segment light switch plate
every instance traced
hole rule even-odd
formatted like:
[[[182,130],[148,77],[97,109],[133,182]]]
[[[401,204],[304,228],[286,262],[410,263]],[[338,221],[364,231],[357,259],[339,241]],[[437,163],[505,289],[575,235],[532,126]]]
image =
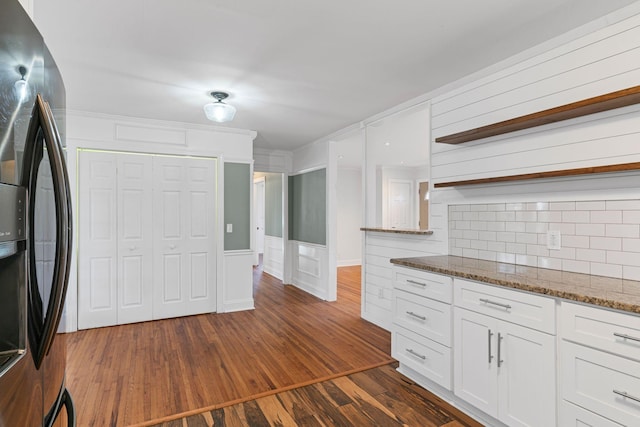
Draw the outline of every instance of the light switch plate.
[[[226,224],[226,232],[228,233],[232,233],[232,228],[233,230],[232,224]]]

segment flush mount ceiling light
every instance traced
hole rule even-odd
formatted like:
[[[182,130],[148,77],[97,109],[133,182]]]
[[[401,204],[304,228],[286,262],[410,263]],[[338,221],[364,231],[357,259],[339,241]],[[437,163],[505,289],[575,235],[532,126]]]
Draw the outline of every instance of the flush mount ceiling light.
[[[236,108],[221,101],[227,98],[230,94],[223,92],[217,92],[215,91],[210,94],[217,102],[208,103],[204,107],[204,111],[208,119],[217,122],[227,122],[233,120],[236,112]]]

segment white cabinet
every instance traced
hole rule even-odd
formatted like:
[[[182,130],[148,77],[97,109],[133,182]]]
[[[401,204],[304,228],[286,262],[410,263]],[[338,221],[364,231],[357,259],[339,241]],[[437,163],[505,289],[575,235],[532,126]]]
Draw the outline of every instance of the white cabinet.
[[[393,299],[392,356],[400,362],[401,366],[409,368],[450,391],[452,385],[451,374],[451,322],[452,278],[404,267],[393,266],[393,274],[394,291]]]
[[[562,408],[562,418],[576,424],[572,404],[580,407],[582,414],[591,412],[625,426],[640,425],[640,317],[571,303],[562,303],[561,334],[562,339],[561,350],[562,396],[564,400]],[[603,421],[594,425],[610,425]]]
[[[531,327],[546,327],[544,322],[537,321],[538,316],[531,313],[548,313],[553,320],[554,310],[554,300],[548,306],[546,298],[462,280],[454,279],[454,344],[453,348],[454,362],[454,394],[491,416],[510,426],[551,426],[556,424],[556,394],[555,367],[556,353],[555,336]],[[523,323],[517,324],[503,319],[516,319]],[[521,321],[526,317],[531,317],[531,322]],[[465,307],[473,307],[474,311]]]
[[[215,171],[215,160],[93,151],[83,151],[79,155],[79,202],[78,323],[80,329],[150,320],[161,318],[215,311],[216,306]]]

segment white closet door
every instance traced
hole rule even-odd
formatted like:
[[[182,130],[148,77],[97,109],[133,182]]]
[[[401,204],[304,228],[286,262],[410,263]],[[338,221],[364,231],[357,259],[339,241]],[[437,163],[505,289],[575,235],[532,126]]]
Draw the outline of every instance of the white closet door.
[[[79,151],[79,221],[78,303],[78,328],[83,329],[117,324],[117,213],[116,209],[117,197],[117,184],[116,173],[117,155],[112,153]]]
[[[118,290],[117,294],[118,308],[118,324],[146,321],[152,319],[153,256],[152,217],[152,190],[153,184],[152,157],[148,155],[118,154],[117,165],[117,198],[118,250],[117,266]]]
[[[216,244],[215,227],[216,208],[215,197],[215,184],[216,161],[212,159],[182,158],[158,156],[154,158],[154,218],[154,298],[153,315],[155,319],[202,313],[215,311],[216,260],[215,253]]]

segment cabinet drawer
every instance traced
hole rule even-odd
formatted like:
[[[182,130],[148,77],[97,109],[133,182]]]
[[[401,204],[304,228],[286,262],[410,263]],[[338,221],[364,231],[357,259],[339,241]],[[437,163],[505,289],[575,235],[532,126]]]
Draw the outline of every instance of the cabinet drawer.
[[[451,347],[451,305],[414,295],[398,289],[394,290],[394,323],[448,347]]]
[[[401,363],[449,390],[451,390],[451,349],[396,325],[392,334],[392,356]]]
[[[463,308],[544,332],[555,335],[555,303],[554,299],[510,289],[487,285],[456,278],[454,282],[454,297],[455,305]]]
[[[393,280],[395,288],[437,300],[447,303],[452,303],[452,278],[448,276],[436,274],[420,270],[394,266],[393,271]]]
[[[559,426],[569,426],[592,427],[622,427],[621,424],[616,423],[595,414],[578,406],[574,405],[563,399],[560,409],[560,421]]]
[[[640,418],[640,363],[565,341],[561,348],[561,374],[563,379],[562,386],[564,399],[624,425],[637,425]],[[629,393],[625,398],[624,393]]]
[[[615,312],[603,309],[564,302],[561,305],[561,312],[560,329],[562,338],[640,361],[640,316]]]

